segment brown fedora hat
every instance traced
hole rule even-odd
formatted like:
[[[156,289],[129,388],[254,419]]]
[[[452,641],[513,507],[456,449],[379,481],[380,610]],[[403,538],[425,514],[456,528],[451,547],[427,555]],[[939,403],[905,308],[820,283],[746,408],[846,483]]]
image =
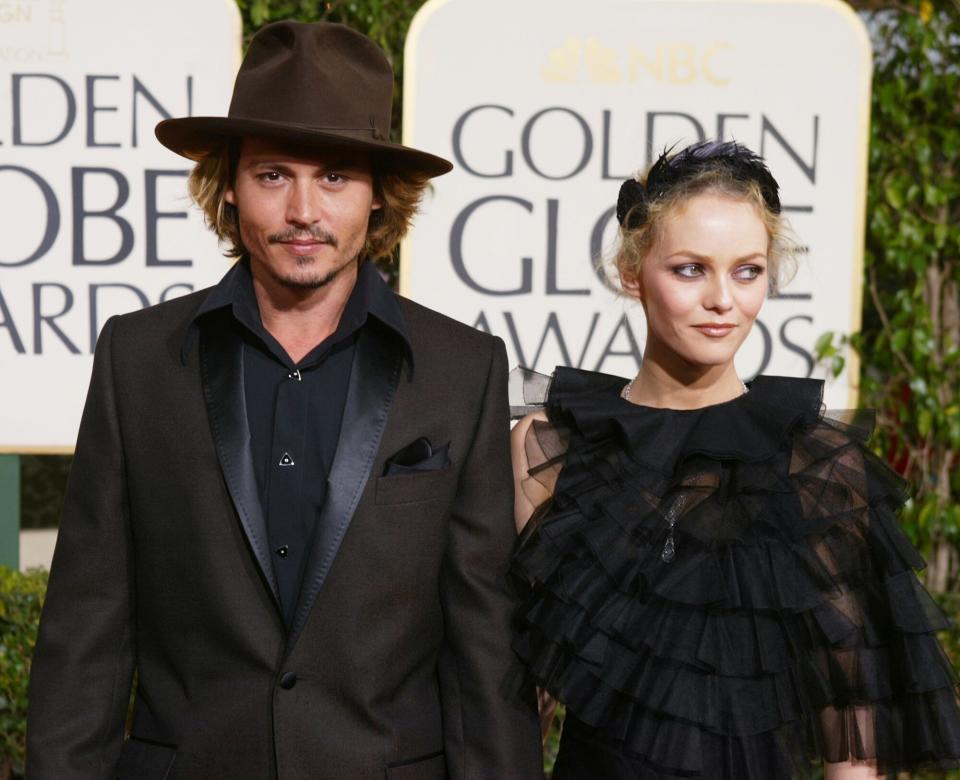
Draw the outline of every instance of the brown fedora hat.
[[[434,177],[451,171],[453,164],[442,158],[389,141],[394,73],[383,51],[369,38],[342,24],[283,21],[264,26],[254,35],[236,78],[228,117],[191,117],[162,120],[154,129],[162,145],[187,158],[198,160],[225,137],[253,136],[284,140],[298,145],[357,149],[369,152],[389,168],[419,172]]]

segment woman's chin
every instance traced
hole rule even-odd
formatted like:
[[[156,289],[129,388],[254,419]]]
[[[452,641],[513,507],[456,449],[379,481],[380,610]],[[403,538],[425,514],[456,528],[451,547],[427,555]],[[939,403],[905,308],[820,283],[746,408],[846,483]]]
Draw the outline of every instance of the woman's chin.
[[[733,363],[737,351],[726,349],[712,349],[706,350],[698,349],[675,353],[692,369],[699,369],[704,373],[711,370],[728,366]]]

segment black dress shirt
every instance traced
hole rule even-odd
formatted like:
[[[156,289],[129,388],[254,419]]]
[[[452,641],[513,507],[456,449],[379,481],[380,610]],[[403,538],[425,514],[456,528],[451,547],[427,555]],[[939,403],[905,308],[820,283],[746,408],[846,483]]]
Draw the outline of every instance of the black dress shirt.
[[[395,340],[397,349],[410,349],[400,309],[395,297],[371,262],[363,263],[336,330],[296,363],[262,324],[248,261],[243,259],[228,272],[199,309],[194,321],[199,328],[213,327],[230,328],[243,342],[243,376],[247,423],[259,497],[262,506],[283,613],[288,628],[291,624],[313,535],[326,497],[328,477],[336,450],[357,338],[363,329],[373,329],[375,337]]]

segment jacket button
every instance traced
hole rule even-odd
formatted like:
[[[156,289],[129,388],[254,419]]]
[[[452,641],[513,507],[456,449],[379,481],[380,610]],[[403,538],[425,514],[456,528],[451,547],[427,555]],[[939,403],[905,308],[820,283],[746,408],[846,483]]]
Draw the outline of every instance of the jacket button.
[[[286,690],[292,689],[297,684],[297,676],[295,673],[288,671],[283,674],[280,679],[280,687]]]

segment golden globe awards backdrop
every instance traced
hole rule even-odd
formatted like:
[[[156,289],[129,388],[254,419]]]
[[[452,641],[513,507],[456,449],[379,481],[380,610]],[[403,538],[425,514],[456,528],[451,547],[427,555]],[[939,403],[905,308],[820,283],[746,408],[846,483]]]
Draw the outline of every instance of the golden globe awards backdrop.
[[[162,148],[154,138],[153,125],[165,117],[226,113],[240,54],[241,22],[234,0],[11,0],[0,4],[0,274],[0,451],[55,451],[73,448],[91,369],[92,351],[100,328],[111,315],[150,305],[213,283],[230,267],[185,195],[189,162]]]
[[[570,0],[430,0],[413,21],[405,49],[404,142],[450,157],[456,170],[437,180],[402,254],[401,291],[415,300],[505,339],[511,361],[547,372],[558,362],[630,377],[636,372],[645,337],[642,309],[618,295],[608,268],[617,227],[614,208],[621,180],[648,166],[664,148],[714,137],[739,140],[764,156],[781,185],[784,208],[805,247],[797,276],[781,296],[769,301],[736,363],[744,378],[760,372],[804,376],[819,373],[813,359],[814,343],[825,330],[851,332],[859,326],[871,61],[868,37],[858,17],[840,0]],[[843,408],[855,398],[848,387],[855,370],[828,384],[827,404]]]

